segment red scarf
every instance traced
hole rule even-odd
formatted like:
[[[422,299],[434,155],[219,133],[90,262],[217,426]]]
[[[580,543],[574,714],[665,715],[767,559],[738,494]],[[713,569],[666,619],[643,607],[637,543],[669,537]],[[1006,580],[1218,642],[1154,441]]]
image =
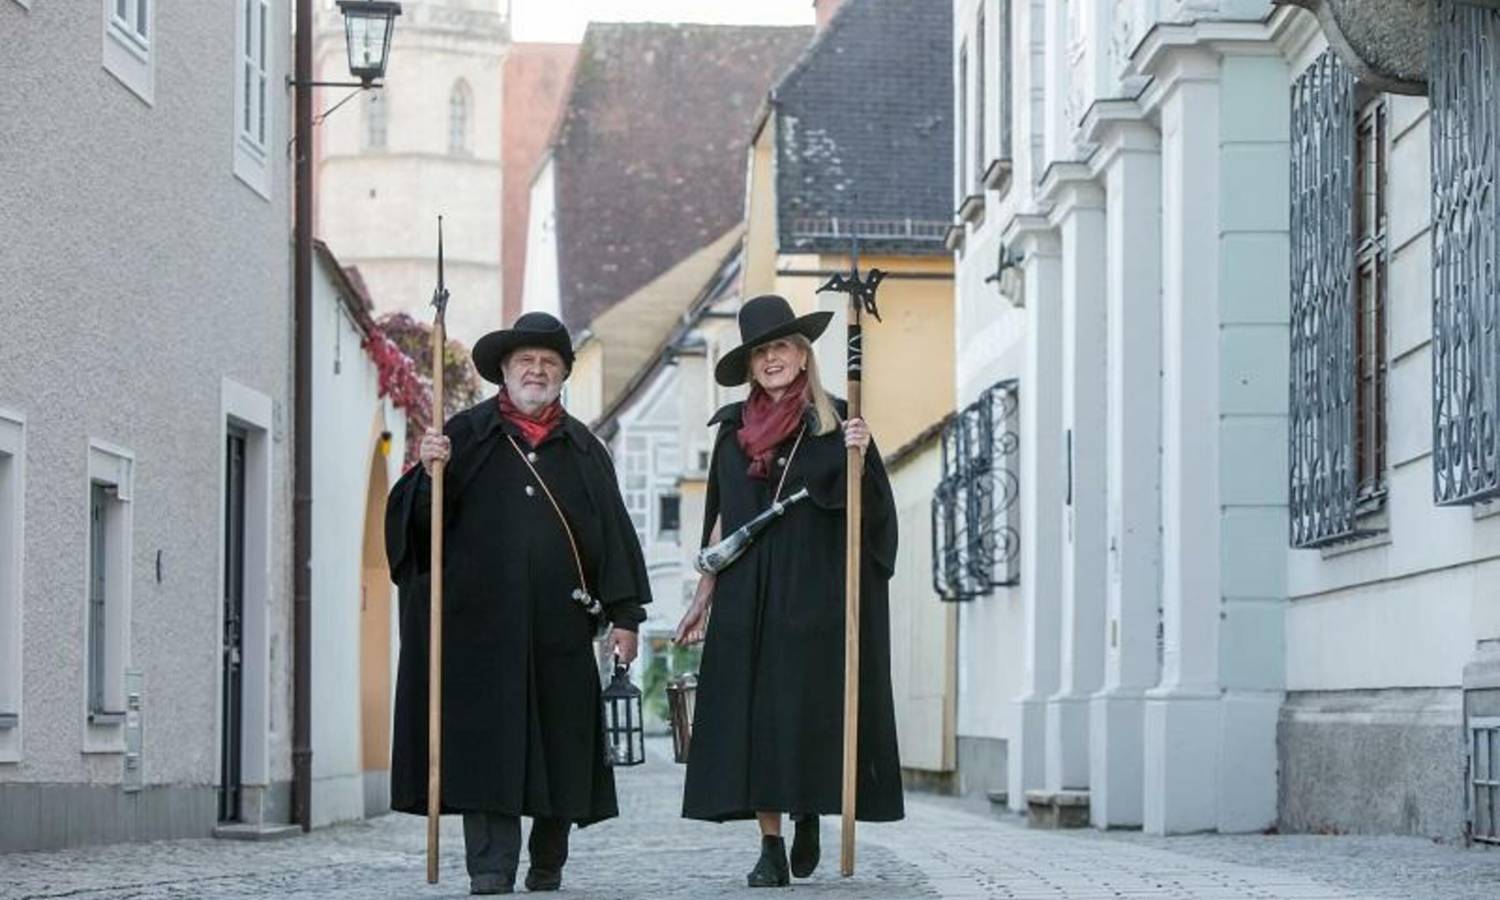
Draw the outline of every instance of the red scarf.
[[[770,464],[776,448],[793,435],[802,423],[809,396],[807,376],[804,371],[786,389],[779,400],[775,400],[758,384],[753,385],[743,409],[742,423],[736,434],[739,445],[751,462],[747,470],[750,478],[767,479],[770,473]]]
[[[539,446],[543,440],[562,424],[564,416],[564,410],[559,398],[534,415],[528,415],[515,406],[506,389],[502,387],[497,396],[501,415],[520,429],[524,438],[534,448]]]

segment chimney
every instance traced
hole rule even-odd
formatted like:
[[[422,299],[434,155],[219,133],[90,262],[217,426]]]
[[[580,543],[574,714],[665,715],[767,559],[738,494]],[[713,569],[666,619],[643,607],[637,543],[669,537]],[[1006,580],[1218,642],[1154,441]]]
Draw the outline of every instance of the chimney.
[[[819,34],[824,30],[839,8],[842,0],[813,0],[816,18],[816,30]]]

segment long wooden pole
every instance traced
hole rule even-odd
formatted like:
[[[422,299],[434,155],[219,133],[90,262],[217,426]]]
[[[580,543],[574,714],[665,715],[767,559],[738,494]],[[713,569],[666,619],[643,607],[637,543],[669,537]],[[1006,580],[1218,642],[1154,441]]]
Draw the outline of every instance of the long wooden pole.
[[[845,878],[853,875],[855,861],[855,848],[859,701],[860,593],[863,453],[857,448],[848,448],[847,453],[846,542],[846,611],[841,850],[841,873]],[[849,419],[862,416],[861,379],[862,362],[861,301],[858,292],[851,292],[848,324],[848,367],[847,398]],[[853,269],[857,278],[858,257],[856,248]]]
[[[443,524],[445,462],[439,458],[432,465],[432,507],[430,519],[431,546],[428,749],[427,882],[435,885],[439,879],[439,832],[441,808],[441,753],[443,558],[444,529]],[[447,293],[443,283],[441,216],[439,222],[439,276],[435,302],[437,309],[432,334],[433,395],[431,412],[432,420],[441,428],[444,421],[444,401],[445,313]]]

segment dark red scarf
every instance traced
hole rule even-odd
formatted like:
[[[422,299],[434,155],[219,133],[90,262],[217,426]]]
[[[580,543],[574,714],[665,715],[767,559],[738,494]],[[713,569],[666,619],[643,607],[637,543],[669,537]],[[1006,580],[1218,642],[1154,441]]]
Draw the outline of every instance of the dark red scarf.
[[[515,406],[506,389],[502,387],[497,396],[501,415],[520,429],[523,436],[532,447],[538,447],[545,438],[561,425],[564,419],[564,410],[559,398],[534,415],[528,415]]]
[[[786,389],[780,400],[775,400],[758,384],[753,385],[743,409],[741,426],[736,435],[740,447],[751,462],[747,470],[750,478],[767,479],[771,469],[770,464],[776,448],[794,434],[802,424],[809,397],[807,374],[804,370]]]

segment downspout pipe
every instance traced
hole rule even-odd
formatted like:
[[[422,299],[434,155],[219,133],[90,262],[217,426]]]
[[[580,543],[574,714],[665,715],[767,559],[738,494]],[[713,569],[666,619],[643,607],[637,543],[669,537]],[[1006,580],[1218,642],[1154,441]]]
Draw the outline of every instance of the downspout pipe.
[[[311,595],[312,419],[312,150],[312,58],[313,0],[295,0],[295,167],[294,330],[293,625],[292,819],[305,833],[311,827]]]

